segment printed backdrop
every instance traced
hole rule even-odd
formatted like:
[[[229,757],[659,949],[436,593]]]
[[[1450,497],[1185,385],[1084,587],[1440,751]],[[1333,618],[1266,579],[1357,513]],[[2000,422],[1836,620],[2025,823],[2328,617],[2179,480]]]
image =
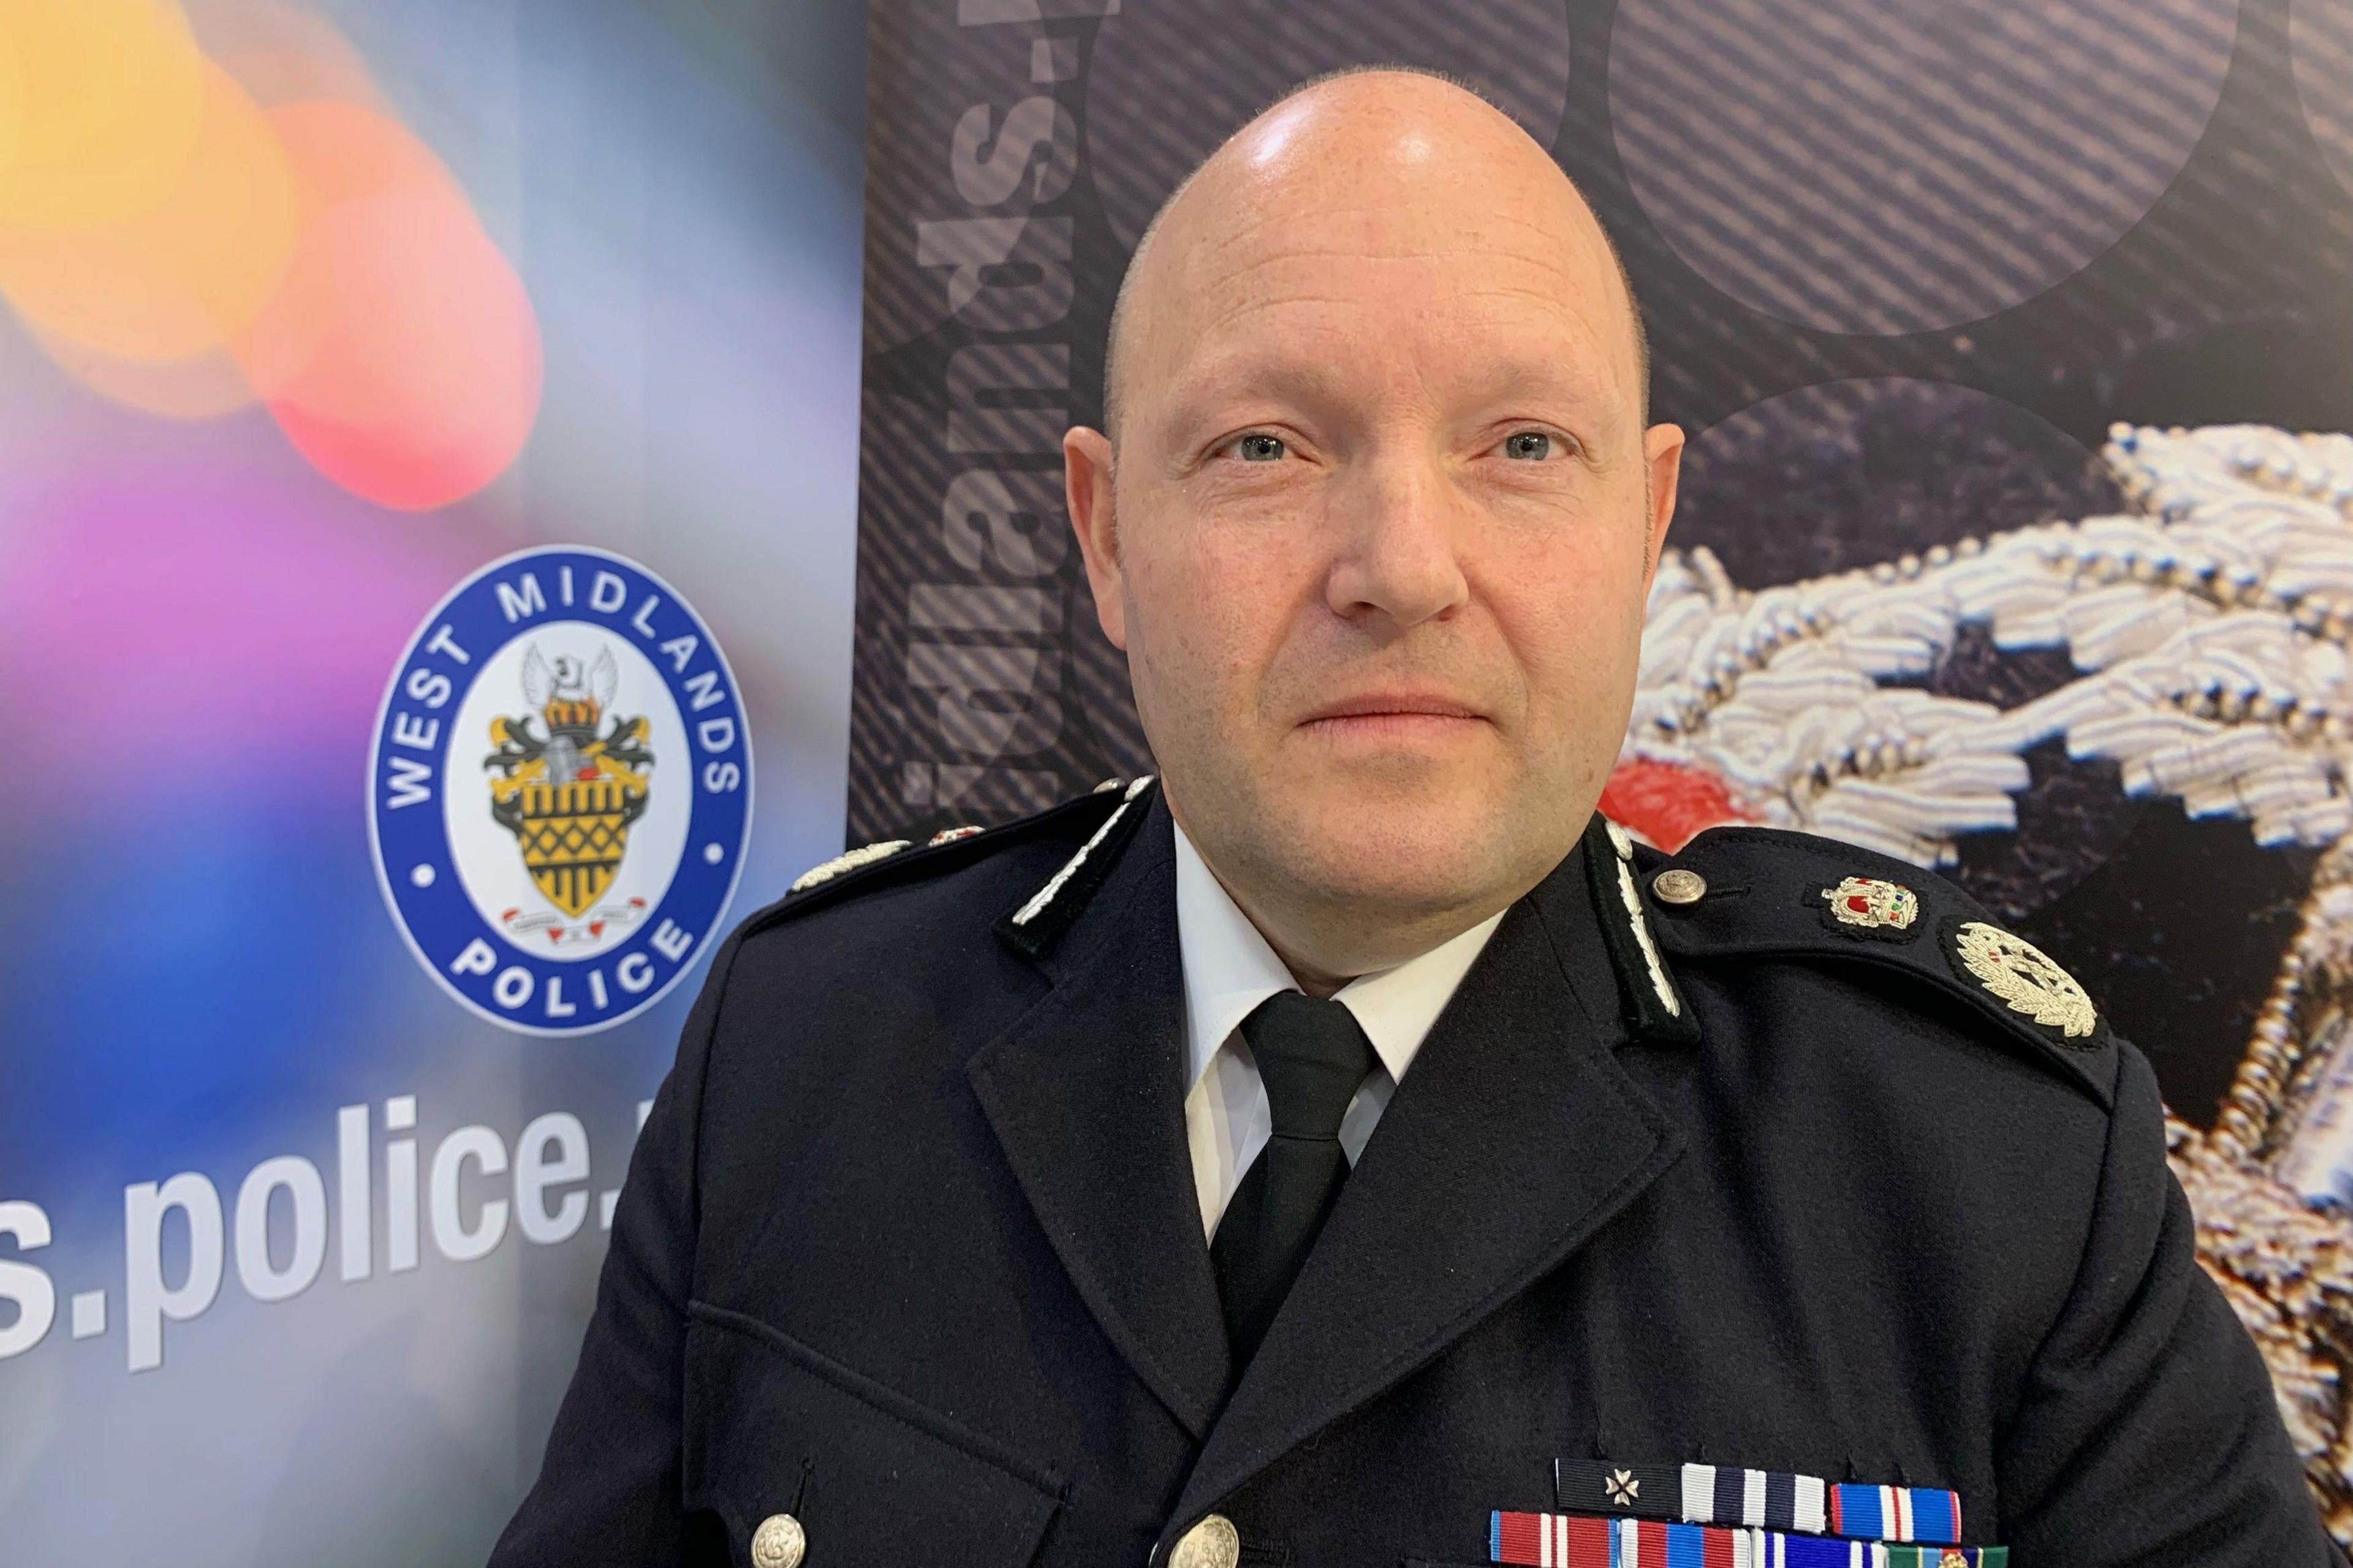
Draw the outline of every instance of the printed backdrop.
[[[577,1351],[637,1117],[667,1068],[713,934],[840,844],[851,616],[863,13],[823,0],[0,0],[0,1565],[167,1563],[190,1568],[460,1568],[480,1563],[532,1476]]]
[[[1555,153],[1619,239],[1652,334],[1655,414],[1692,433],[1672,553],[1659,574],[1634,725],[1604,805],[1662,846],[1717,821],[1764,821],[1846,837],[1940,868],[2074,972],[2156,1062],[2174,1112],[2175,1163],[2200,1214],[2206,1259],[2259,1338],[2333,1529],[2353,1540],[2353,1433],[2342,1390],[2353,1338],[2353,1053],[2344,1005],[2353,988],[2353,8],[2326,0],[1376,0],[1335,8],[1242,0],[873,0],[871,28],[865,334],[849,824],[853,842],[1013,815],[1150,764],[1118,658],[1096,628],[1060,503],[1060,432],[1099,415],[1104,321],[1130,247],[1159,202],[1222,137],[1297,79],[1349,63],[1409,62],[1471,79]]]

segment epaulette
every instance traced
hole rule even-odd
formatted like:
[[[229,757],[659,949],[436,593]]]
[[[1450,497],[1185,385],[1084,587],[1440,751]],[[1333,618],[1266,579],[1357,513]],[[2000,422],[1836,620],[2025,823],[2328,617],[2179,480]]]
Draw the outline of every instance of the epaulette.
[[[1111,779],[1088,793],[1027,816],[990,827],[965,826],[937,831],[920,844],[912,839],[886,839],[847,851],[807,870],[793,880],[784,897],[747,918],[743,931],[748,935],[863,891],[896,884],[915,876],[936,874],[976,860],[1009,844],[1056,830],[1087,834],[1091,842],[1145,782]]]
[[[1758,827],[1722,827],[1703,832],[1671,857],[1644,852],[1636,870],[1660,945],[1682,959],[1797,958],[1869,963],[1902,971],[1976,1013],[2106,1108],[2112,1110],[2117,1056],[2109,1025],[2078,982],[2034,944],[2002,928],[1960,889],[1935,873],[1857,847],[1800,833]]]

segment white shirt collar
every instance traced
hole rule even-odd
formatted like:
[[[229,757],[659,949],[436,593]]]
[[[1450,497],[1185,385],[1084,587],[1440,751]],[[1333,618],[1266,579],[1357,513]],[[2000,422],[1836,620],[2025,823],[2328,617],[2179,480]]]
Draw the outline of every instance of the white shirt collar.
[[[1203,861],[1180,824],[1176,826],[1177,914],[1187,1010],[1188,1090],[1209,1068],[1219,1050],[1251,1010],[1278,991],[1301,989],[1287,968]],[[1392,1081],[1401,1081],[1422,1041],[1503,918],[1501,912],[1405,963],[1354,979],[1335,994],[1356,1017]]]

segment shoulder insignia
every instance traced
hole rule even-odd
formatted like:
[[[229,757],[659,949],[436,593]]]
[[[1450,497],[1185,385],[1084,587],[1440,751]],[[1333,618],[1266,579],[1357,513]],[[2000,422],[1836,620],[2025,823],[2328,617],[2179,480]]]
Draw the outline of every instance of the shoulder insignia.
[[[747,934],[828,904],[860,889],[902,879],[902,872],[916,874],[942,870],[993,852],[997,847],[1076,817],[1079,831],[1088,831],[1087,820],[1110,811],[1100,790],[1065,800],[1043,811],[990,827],[965,824],[938,831],[923,839],[892,838],[854,848],[808,869],[791,882],[784,897],[747,916],[742,928]]]
[[[2087,994],[2066,971],[2030,942],[1983,921],[1955,921],[1947,942],[1953,963],[2013,1011],[2052,1031],[2058,1043],[2078,1049],[2097,1049],[2098,1014]]]
[[[1820,889],[1821,912],[1833,930],[1843,934],[1894,940],[1908,940],[1914,935],[1920,908],[1918,895],[1905,885],[1877,878],[1845,876],[1833,886]]]
[[[1699,1038],[1697,1021],[1680,994],[1655,941],[1638,886],[1633,863],[1634,844],[1624,828],[1596,812],[1582,840],[1588,891],[1620,982],[1620,998],[1628,1028],[1636,1038],[1672,1044],[1694,1044]]]
[[[1856,847],[1792,831],[1745,826],[1712,829],[1698,836],[1673,857],[1649,857],[1648,885],[1660,947],[1677,959],[1797,958],[1860,961],[1903,971],[1968,1005],[2010,1037],[2032,1044],[2036,1058],[2087,1090],[2104,1109],[2114,1104],[2116,1070],[2110,1026],[2080,983],[2031,942],[1999,926],[1958,888],[1934,873]],[[1690,882],[1670,881],[1679,870],[1692,873]]]
[[[1117,780],[1106,781],[1094,791],[1096,797],[1117,792],[1119,804],[1084,843],[1045,884],[997,923],[999,935],[1012,946],[1035,960],[1048,954],[1101,884],[1145,815],[1137,804],[1155,781],[1153,775],[1145,775],[1119,789]]]
[[[893,839],[870,844],[849,851],[812,868],[793,880],[786,890],[791,893],[804,892],[841,874],[880,861],[911,847],[911,840]]]

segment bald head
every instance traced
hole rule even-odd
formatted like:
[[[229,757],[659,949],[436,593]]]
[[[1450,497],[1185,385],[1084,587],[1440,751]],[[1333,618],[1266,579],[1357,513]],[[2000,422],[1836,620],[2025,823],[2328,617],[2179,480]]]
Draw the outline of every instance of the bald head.
[[[1565,288],[1584,295],[1588,310],[1615,320],[1640,426],[1648,424],[1649,347],[1629,277],[1614,245],[1567,174],[1524,130],[1482,98],[1447,78],[1407,67],[1356,68],[1312,79],[1286,94],[1235,133],[1176,188],[1148,224],[1129,262],[1112,312],[1105,358],[1104,429],[1117,442],[1141,338],[1169,325],[1166,293],[1246,237],[1314,224],[1335,207],[1393,210],[1429,242],[1455,243],[1497,223],[1533,228],[1559,246]],[[1466,218],[1475,226],[1468,234],[1453,226]]]

